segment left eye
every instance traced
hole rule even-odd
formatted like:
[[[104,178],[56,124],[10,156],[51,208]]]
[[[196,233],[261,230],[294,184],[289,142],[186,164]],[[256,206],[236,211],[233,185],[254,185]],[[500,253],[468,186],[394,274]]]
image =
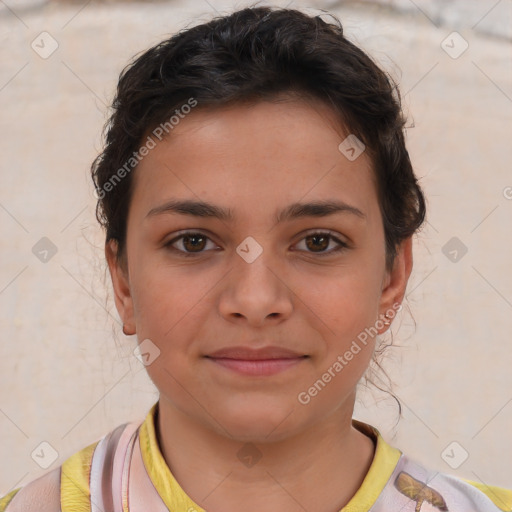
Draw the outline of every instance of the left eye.
[[[348,248],[348,245],[335,236],[330,232],[316,232],[309,234],[300,241],[305,241],[307,248],[317,248],[321,251],[312,251],[314,254],[327,255],[335,253],[347,248]],[[334,241],[338,246],[333,249],[329,251],[324,250],[329,246],[331,241]]]
[[[166,243],[165,246],[175,251],[180,252],[182,256],[188,257],[203,253],[208,241],[214,244],[209,237],[199,232],[186,232]],[[318,250],[308,251],[322,256],[334,253],[345,249],[349,246],[330,232],[313,232],[302,239],[299,244],[304,241],[308,249],[320,249]],[[326,251],[332,241],[339,245],[332,250]],[[182,248],[177,248],[173,246],[176,244],[181,244]]]

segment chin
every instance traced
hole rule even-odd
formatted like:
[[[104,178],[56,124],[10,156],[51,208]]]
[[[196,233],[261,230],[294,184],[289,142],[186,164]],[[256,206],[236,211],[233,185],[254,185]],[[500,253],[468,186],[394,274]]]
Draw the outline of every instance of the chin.
[[[293,428],[290,421],[294,421],[296,415],[290,414],[294,407],[292,404],[269,404],[268,399],[265,403],[251,400],[222,410],[223,415],[217,414],[216,418],[234,438],[244,442],[265,443],[272,441],[276,441],[288,437],[291,433],[290,428]],[[220,412],[221,409],[215,409]]]

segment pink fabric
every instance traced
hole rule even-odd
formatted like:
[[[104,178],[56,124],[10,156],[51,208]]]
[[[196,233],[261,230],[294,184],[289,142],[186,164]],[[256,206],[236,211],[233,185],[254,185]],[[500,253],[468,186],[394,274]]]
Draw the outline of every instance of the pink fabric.
[[[138,430],[138,424],[134,423],[131,423],[126,426],[119,439],[113,462],[113,472],[111,479],[113,502],[114,507],[113,512],[123,512],[122,506],[123,500],[123,476],[126,483],[128,481],[127,477],[130,467],[130,458],[133,442]]]
[[[91,465],[91,479],[90,483],[91,495],[91,512],[152,512],[169,512],[154,486],[146,470],[142,457],[138,435],[140,423],[133,423],[123,425],[104,437],[98,444],[94,452]]]

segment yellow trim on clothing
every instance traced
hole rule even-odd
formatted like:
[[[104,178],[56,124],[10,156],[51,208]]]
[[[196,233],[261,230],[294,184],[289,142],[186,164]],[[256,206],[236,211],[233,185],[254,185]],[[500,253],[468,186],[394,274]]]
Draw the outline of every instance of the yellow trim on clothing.
[[[156,435],[155,425],[158,406],[157,401],[148,413],[139,431],[142,458],[149,476],[161,498],[169,510],[194,510],[194,512],[205,512],[201,507],[191,500],[173,476],[161,452]],[[402,452],[386,443],[377,429],[365,423],[352,419],[353,426],[366,435],[372,438],[376,444],[375,455],[369,470],[357,492],[348,503],[340,512],[359,512],[369,510],[383,491],[397,464]]]
[[[206,512],[190,499],[175,479],[170,470],[161,452],[156,435],[155,428],[155,418],[158,406],[158,401],[152,407],[140,428],[139,435],[139,439],[142,457],[148,474],[152,482],[167,508],[170,510],[194,510],[194,512]]]
[[[61,472],[61,512],[91,512],[90,491],[90,477],[91,463],[93,452],[99,441],[97,441],[68,458],[62,465]]]
[[[22,487],[20,487],[11,491],[7,494],[4,497],[0,498],[0,512],[4,512],[7,506],[12,500],[17,493],[21,488]]]
[[[512,490],[505,489],[494,486],[490,486],[480,483],[464,479],[468,483],[474,486],[481,491],[486,494],[489,499],[501,510],[505,512],[512,512]]]
[[[369,437],[373,438],[376,443],[374,458],[368,472],[363,481],[359,489],[346,506],[342,508],[341,512],[358,512],[370,510],[379,496],[383,491],[391,476],[402,454],[402,452],[388,444],[382,437],[379,431],[374,427],[365,423],[353,419],[352,424],[358,430]]]

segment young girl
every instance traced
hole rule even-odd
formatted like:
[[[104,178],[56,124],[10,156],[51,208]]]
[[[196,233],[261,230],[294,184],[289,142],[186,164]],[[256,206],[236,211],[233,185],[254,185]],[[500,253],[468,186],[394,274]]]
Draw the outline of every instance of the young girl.
[[[412,267],[412,238],[425,220],[425,201],[404,145],[403,120],[397,88],[365,53],[345,39],[341,26],[291,9],[247,8],[182,32],[145,52],[121,74],[104,150],[91,167],[98,198],[98,219],[107,231],[105,251],[124,334],[138,336],[138,355],[159,391],[159,398],[142,423],[124,424],[72,456],[59,467],[0,499],[0,512],[161,512],[257,512],[417,511],[484,512],[512,510],[512,491],[470,482],[427,469],[387,443],[376,428],[352,419],[356,386],[375,356],[378,336],[386,332],[401,306]]]

